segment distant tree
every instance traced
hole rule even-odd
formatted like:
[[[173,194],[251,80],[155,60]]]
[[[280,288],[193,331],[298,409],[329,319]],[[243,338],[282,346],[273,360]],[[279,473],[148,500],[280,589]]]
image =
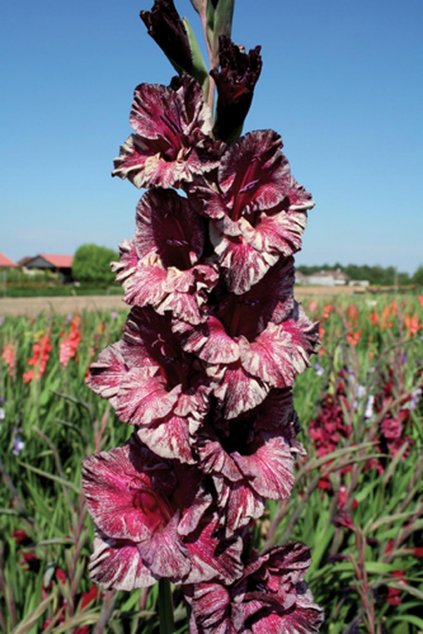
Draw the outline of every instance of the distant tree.
[[[413,275],[412,279],[413,283],[419,286],[423,287],[423,265],[420,265],[417,269]]]
[[[72,268],[73,279],[85,283],[90,283],[104,285],[111,284],[114,280],[114,274],[110,268],[110,263],[117,260],[119,257],[117,253],[111,249],[93,244],[86,244],[79,247],[75,253]]]

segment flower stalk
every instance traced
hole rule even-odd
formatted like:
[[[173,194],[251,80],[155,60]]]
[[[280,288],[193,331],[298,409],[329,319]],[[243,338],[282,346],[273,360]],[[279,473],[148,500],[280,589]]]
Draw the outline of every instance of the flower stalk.
[[[140,14],[148,30],[179,74],[168,86],[143,84],[136,87],[130,114],[132,132],[115,160],[113,174],[146,190],[136,208],[136,236],[120,245],[120,261],[112,264],[130,310],[121,339],[104,350],[90,367],[90,389],[109,401],[121,421],[132,426],[134,432],[126,444],[84,460],[83,479],[87,508],[96,523],[96,536],[90,566],[91,577],[106,589],[129,590],[159,584],[160,632],[174,632],[171,584],[179,584],[190,609],[190,631],[194,633],[265,631],[317,633],[323,618],[303,578],[311,561],[307,547],[293,543],[259,552],[253,546],[253,525],[264,513],[266,500],[287,501],[294,484],[295,457],[304,451],[296,438],[298,427],[291,391],[296,376],[306,368],[318,342],[318,330],[293,297],[294,255],[300,248],[308,211],[314,206],[311,195],[293,179],[280,136],[272,130],[258,130],[240,137],[261,69],[260,46],[247,53],[230,39],[234,0],[196,0],[192,2],[202,21],[211,66],[205,79],[192,30],[186,20],[181,20],[172,0],[156,0],[151,10]],[[216,118],[213,114],[214,85],[218,91]]]

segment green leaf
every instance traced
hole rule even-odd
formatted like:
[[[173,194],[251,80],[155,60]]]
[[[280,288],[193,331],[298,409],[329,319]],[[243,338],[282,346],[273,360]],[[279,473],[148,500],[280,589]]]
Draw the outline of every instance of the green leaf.
[[[207,93],[209,79],[207,66],[206,65],[197,40],[188,20],[184,16],[183,23],[186,31],[190,46],[193,64],[193,75],[201,85],[205,94]]]
[[[219,1],[215,10],[214,21],[214,34],[215,42],[217,42],[220,35],[225,35],[229,37],[231,36],[232,24],[235,0],[219,0]]]
[[[71,482],[53,474],[51,474],[26,463],[19,461],[19,464],[23,467],[41,476],[54,481],[66,487],[67,487],[79,495],[81,489]]]

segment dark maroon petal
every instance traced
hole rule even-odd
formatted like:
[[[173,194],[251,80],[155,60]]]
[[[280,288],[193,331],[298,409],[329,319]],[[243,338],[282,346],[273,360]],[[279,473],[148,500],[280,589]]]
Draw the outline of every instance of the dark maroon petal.
[[[185,583],[194,583],[195,584],[214,579],[218,579],[229,583],[241,576],[243,568],[241,561],[241,557],[243,546],[242,540],[238,538],[223,541],[216,533],[217,525],[217,520],[204,521],[195,533],[185,540],[190,556],[192,567],[189,577],[185,579]]]
[[[136,588],[152,586],[158,580],[153,577],[148,569],[144,564],[141,558],[136,544],[130,541],[111,539],[99,532],[94,539],[94,551],[90,559],[89,570],[90,577],[97,583],[106,589],[124,590],[129,591]]]
[[[294,282],[294,273],[293,258],[288,258],[280,261],[268,271],[261,281],[254,285],[248,292],[238,295],[231,293],[225,293],[222,297],[217,312],[227,331],[233,337],[243,335],[251,341],[266,327],[269,321],[279,323],[291,314],[294,306],[293,290]]]
[[[246,53],[244,48],[235,44],[226,36],[220,36],[219,41],[219,54],[220,72],[217,68],[212,69],[210,73],[217,85],[218,93],[216,125],[214,130],[217,137],[226,141],[233,137],[234,133],[240,131],[251,104],[255,85],[259,77],[262,66],[262,61],[260,53],[260,45]]]
[[[231,627],[230,618],[231,596],[227,588],[221,584],[213,583],[206,583],[193,586],[188,590],[193,594],[191,599],[188,595],[187,599],[192,606],[192,616],[190,624],[190,631],[196,632],[203,634],[235,634],[235,630]]]
[[[137,207],[135,247],[140,259],[151,254],[158,254],[164,267],[173,266],[181,270],[188,269],[202,256],[204,246],[205,230],[202,218],[198,215],[193,201],[182,197],[172,190],[153,190],[146,193],[140,200]]]
[[[169,59],[177,68],[191,73],[193,65],[191,51],[186,31],[182,21],[174,5],[173,0],[155,0],[154,4],[151,11],[141,11],[140,16],[147,28],[149,34],[157,43]]]

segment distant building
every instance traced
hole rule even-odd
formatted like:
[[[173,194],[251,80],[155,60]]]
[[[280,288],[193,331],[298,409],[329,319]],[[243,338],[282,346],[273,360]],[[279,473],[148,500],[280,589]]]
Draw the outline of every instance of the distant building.
[[[68,282],[72,281],[72,270],[73,256],[53,254],[39,254],[35,256],[22,258],[19,262],[19,265],[25,270],[29,272],[38,270],[44,271],[48,270],[58,274],[62,282]]]
[[[5,255],[1,253],[0,254],[0,269],[16,268],[18,265],[11,260]]]
[[[348,283],[349,286],[354,287],[367,288],[370,286],[370,282],[367,280],[350,280]]]
[[[345,286],[348,282],[348,276],[339,269],[335,270],[323,270],[309,275],[305,275],[298,272],[296,274],[296,282],[301,285],[320,286],[332,287],[335,286]]]

